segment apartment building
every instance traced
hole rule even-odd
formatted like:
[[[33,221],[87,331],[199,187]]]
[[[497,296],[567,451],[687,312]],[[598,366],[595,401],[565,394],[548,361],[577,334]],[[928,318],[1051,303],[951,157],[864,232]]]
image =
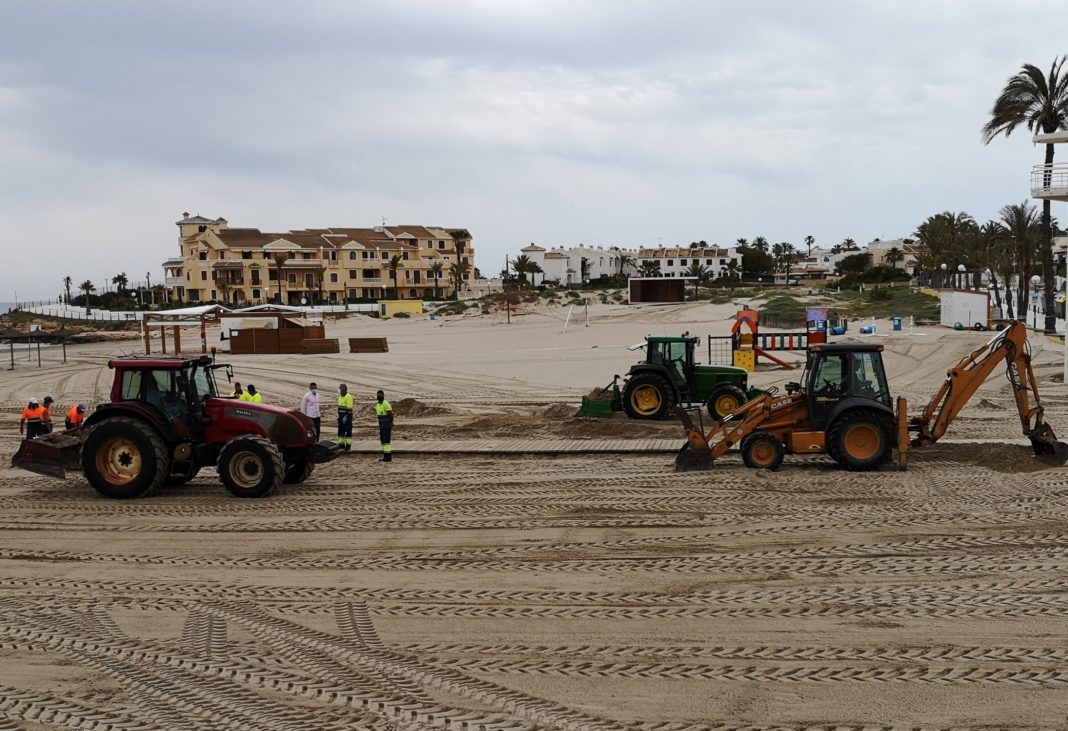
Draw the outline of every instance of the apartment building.
[[[639,268],[646,262],[655,262],[658,266],[661,277],[684,277],[693,264],[701,264],[705,269],[709,278],[713,279],[725,276],[731,271],[731,262],[734,262],[734,272],[740,276],[742,272],[742,257],[736,248],[708,247],[660,247],[639,249],[636,260]]]
[[[255,228],[231,228],[225,218],[211,219],[186,213],[178,222],[180,255],[163,263],[165,285],[170,299],[184,302],[224,302],[232,304],[254,304],[280,300],[285,304],[318,303],[338,304],[349,301],[387,299],[442,299],[455,292],[454,265],[459,265],[461,286],[474,278],[474,251],[468,230],[414,225],[361,228],[325,228],[294,230],[283,233],[262,232]],[[393,261],[397,262],[395,284],[391,271]]]
[[[535,282],[557,282],[564,285],[578,284],[583,281],[583,262],[585,262],[585,281],[591,281],[606,276],[613,276],[621,273],[621,260],[626,274],[633,274],[637,271],[635,263],[627,264],[625,257],[636,262],[637,250],[631,250],[618,247],[586,246],[544,248],[533,243],[521,249],[521,253],[540,266],[543,273],[534,277]]]

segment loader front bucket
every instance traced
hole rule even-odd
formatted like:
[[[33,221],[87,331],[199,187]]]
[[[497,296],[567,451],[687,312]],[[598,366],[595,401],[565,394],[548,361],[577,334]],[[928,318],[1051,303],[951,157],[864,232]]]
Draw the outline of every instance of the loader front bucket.
[[[680,449],[676,457],[675,466],[675,472],[699,471],[712,469],[714,461],[712,455],[711,449],[701,429],[694,425],[693,421],[685,408],[678,406],[674,410],[685,427],[687,440]]]
[[[1043,422],[1035,426],[1028,435],[1031,441],[1035,455],[1041,460],[1052,465],[1063,465],[1068,459],[1068,445],[1058,440],[1052,428],[1048,423]]]
[[[23,440],[19,449],[12,458],[12,466],[42,475],[64,479],[66,470],[80,471],[80,449],[84,439],[82,430],[78,430],[48,434],[33,440]]]

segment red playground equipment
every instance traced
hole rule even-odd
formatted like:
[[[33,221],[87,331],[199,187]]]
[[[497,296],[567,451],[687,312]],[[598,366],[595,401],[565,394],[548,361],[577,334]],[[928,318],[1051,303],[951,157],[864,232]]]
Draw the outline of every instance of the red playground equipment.
[[[756,370],[759,358],[763,358],[783,368],[796,369],[797,365],[784,360],[772,354],[773,351],[783,352],[787,351],[804,352],[812,344],[826,343],[828,331],[828,312],[826,308],[807,308],[806,313],[806,332],[796,332],[761,334],[759,330],[759,310],[745,309],[738,312],[731,330],[733,355],[732,364],[752,372]]]

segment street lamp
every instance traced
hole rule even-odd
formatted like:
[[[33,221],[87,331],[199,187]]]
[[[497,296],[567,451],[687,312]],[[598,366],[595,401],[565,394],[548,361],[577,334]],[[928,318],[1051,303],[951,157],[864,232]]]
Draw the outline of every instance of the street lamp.
[[[947,264],[943,262],[940,266],[941,273],[939,283],[939,288],[945,288],[946,284],[946,280]]]
[[[1038,287],[1041,282],[1041,277],[1038,275],[1033,275],[1030,279],[1030,283],[1032,287],[1031,298],[1032,302],[1033,322],[1033,328],[1036,332],[1038,328],[1037,326],[1038,320],[1037,305],[1039,300],[1039,296],[1037,291]]]
[[[958,288],[965,288],[966,280],[965,274],[966,268],[964,264],[958,264],[957,268],[958,274]]]

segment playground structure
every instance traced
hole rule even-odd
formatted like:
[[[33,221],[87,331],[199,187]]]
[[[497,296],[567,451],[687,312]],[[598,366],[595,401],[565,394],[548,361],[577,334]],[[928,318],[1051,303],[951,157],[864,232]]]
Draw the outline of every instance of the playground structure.
[[[729,337],[730,343],[730,364],[750,372],[756,371],[760,357],[786,369],[797,369],[796,365],[777,357],[773,352],[796,352],[803,353],[812,345],[826,343],[831,328],[827,308],[816,308],[806,309],[806,331],[771,333],[761,333],[759,329],[760,311],[748,308],[738,311],[729,336],[709,336],[709,361],[713,360],[713,341],[724,343]]]

